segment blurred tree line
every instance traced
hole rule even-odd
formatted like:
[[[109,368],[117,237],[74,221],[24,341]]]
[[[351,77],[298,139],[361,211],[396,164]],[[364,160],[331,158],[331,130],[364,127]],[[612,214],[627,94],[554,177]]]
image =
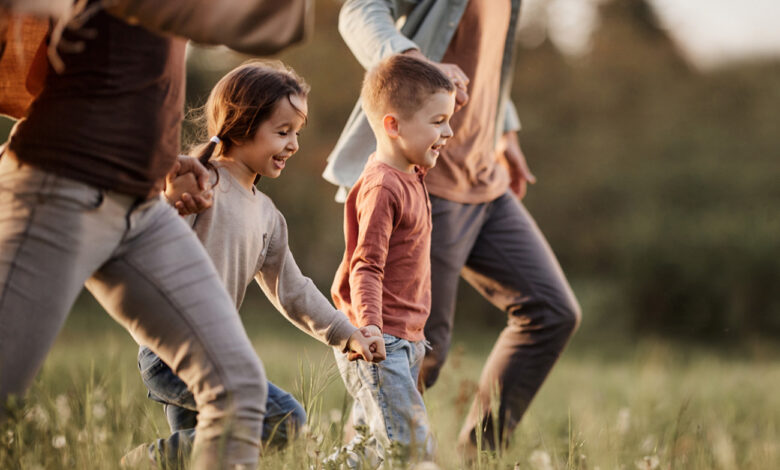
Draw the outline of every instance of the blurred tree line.
[[[572,278],[600,279],[612,289],[614,302],[602,305],[602,312],[584,310],[586,323],[589,315],[606,325],[622,318],[634,333],[651,332],[687,337],[740,339],[759,334],[770,336],[780,332],[780,295],[774,290],[780,281],[778,206],[780,202],[780,141],[776,124],[780,119],[780,63],[745,64],[705,74],[690,69],[643,1],[619,0],[602,5],[601,26],[595,34],[592,53],[577,63],[566,62],[549,46],[521,54],[513,92],[524,121],[523,146],[540,180],[526,201]]]
[[[588,55],[577,58],[563,57],[550,42],[518,52],[513,93],[523,125],[520,141],[538,181],[524,201],[550,242],[582,303],[585,317],[580,335],[583,339],[652,334],[688,339],[743,340],[759,336],[775,339],[780,331],[780,295],[774,290],[780,282],[780,221],[777,210],[780,205],[780,135],[780,62],[745,63],[704,73],[690,68],[643,0],[615,0],[601,4],[601,22]],[[258,186],[270,196],[287,218],[293,252],[301,268],[326,293],[343,252],[342,206],[332,201],[336,189],[319,176],[357,96],[363,72],[336,32],[339,0],[318,1],[315,34],[310,41],[277,57],[295,68],[312,86],[309,121],[301,137],[301,149],[278,180],[262,180]],[[188,108],[202,105],[212,85],[230,68],[247,59],[221,49],[192,48],[188,64]],[[457,317],[459,324],[501,326],[505,318],[466,285],[460,291]],[[197,142],[197,132],[185,125],[184,145]],[[252,305],[262,294],[253,288]]]

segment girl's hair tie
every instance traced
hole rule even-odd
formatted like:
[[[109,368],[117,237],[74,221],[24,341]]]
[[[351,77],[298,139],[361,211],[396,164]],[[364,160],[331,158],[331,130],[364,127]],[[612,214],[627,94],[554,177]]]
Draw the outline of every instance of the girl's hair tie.
[[[221,139],[217,136],[215,135],[210,138],[210,142],[212,142],[216,144],[220,144],[221,143]]]

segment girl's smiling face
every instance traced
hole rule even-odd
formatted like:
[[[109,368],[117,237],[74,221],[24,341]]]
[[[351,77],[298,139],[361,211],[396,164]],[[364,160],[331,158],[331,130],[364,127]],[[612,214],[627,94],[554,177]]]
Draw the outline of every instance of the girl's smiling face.
[[[278,100],[270,117],[261,123],[252,139],[236,145],[232,150],[230,157],[246,166],[252,172],[265,177],[274,178],[278,177],[284,168],[288,159],[299,150],[298,138],[299,132],[305,124],[308,111],[306,97],[293,94]]]

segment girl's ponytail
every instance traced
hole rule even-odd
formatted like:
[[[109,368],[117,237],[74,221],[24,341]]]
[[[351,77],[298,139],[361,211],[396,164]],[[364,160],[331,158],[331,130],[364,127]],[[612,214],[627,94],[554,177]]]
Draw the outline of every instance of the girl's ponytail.
[[[221,143],[221,139],[216,135],[211,137],[210,141],[204,146],[202,148],[198,156],[197,157],[200,163],[205,166],[210,166],[209,160],[213,155],[217,145]]]
[[[212,186],[216,186],[219,181],[219,174],[214,165],[210,161],[211,157],[213,156],[217,146],[222,143],[221,139],[215,135],[204,145],[201,145],[196,157],[201,164],[209,170],[213,170],[216,175],[216,180]]]

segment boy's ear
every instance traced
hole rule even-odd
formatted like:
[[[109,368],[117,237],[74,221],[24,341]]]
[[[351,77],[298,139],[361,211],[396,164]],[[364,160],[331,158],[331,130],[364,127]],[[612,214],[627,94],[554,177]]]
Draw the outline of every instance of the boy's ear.
[[[397,138],[399,134],[398,127],[398,121],[396,117],[392,114],[386,114],[382,120],[383,127],[387,135],[391,138]]]

